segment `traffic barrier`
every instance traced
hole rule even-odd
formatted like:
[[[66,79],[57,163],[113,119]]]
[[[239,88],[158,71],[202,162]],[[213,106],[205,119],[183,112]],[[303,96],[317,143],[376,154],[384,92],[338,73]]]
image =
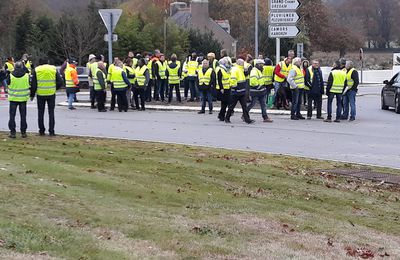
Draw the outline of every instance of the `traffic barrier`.
[[[0,100],[7,100],[7,95],[5,91],[5,89],[2,85],[2,87],[0,87],[1,91],[0,89]]]

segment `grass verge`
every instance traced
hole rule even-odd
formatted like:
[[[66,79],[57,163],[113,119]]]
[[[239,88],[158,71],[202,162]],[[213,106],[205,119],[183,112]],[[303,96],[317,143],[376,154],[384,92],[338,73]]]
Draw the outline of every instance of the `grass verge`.
[[[363,167],[354,165],[281,156],[155,143],[68,137],[46,138],[30,137],[26,140],[9,140],[4,133],[0,135],[1,146],[0,173],[0,258],[15,259],[159,259],[280,259],[285,258],[308,259],[330,259],[379,256],[396,259],[400,257],[400,190],[395,187],[369,182],[337,177],[324,173],[326,169]],[[384,171],[400,174],[395,170],[385,169]]]

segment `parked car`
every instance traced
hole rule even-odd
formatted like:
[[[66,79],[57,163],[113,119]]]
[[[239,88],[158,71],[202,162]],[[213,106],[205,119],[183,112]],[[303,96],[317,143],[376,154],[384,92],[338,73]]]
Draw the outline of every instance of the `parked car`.
[[[390,81],[386,80],[383,82],[385,85],[382,90],[381,95],[381,108],[384,110],[388,110],[390,106],[394,108],[396,113],[400,114],[400,72],[393,76]]]
[[[78,66],[77,68],[78,78],[80,82],[80,84],[79,84],[81,89],[87,89],[89,88],[89,84],[88,73],[89,73],[87,68],[82,66]],[[59,67],[58,65],[57,70],[60,71],[60,66]]]

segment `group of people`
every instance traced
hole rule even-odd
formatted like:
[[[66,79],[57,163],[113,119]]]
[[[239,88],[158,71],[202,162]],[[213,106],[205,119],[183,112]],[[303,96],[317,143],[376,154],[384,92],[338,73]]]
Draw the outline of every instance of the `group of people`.
[[[310,62],[294,57],[294,52],[290,51],[285,59],[274,66],[271,59],[260,56],[255,59],[249,54],[244,57],[230,58],[225,50],[220,51],[220,60],[216,59],[215,53],[208,53],[206,56],[192,52],[182,63],[174,53],[169,59],[157,49],[152,56],[129,53],[125,59],[114,58],[114,62],[108,66],[102,55],[89,55],[88,64],[91,108],[96,109],[100,112],[106,112],[106,97],[107,89],[111,89],[111,99],[110,110],[114,110],[118,103],[118,112],[127,112],[130,107],[139,110],[145,110],[145,103],[153,100],[171,103],[175,92],[177,102],[182,102],[183,97],[188,103],[201,99],[201,107],[198,114],[205,114],[207,103],[209,114],[213,113],[213,102],[220,101],[221,108],[217,119],[226,123],[231,123],[231,118],[238,103],[242,107],[241,119],[248,124],[255,123],[250,117],[250,111],[259,103],[263,122],[273,122],[267,112],[267,101],[272,97],[276,108],[291,109],[291,120],[302,120],[306,118],[301,114],[302,104],[307,106],[307,119],[311,119],[315,107],[316,117],[332,123],[332,104],[335,97],[337,105],[335,122],[348,119],[354,122],[356,114],[355,99],[359,82],[358,75],[351,61],[340,60],[335,63],[325,86],[323,75],[317,60]],[[45,135],[43,119],[46,102],[49,108],[50,123],[49,130],[50,135],[54,135],[54,120],[55,94],[58,89],[65,85],[68,101],[68,109],[75,110],[73,104],[80,85],[76,68],[78,63],[73,59],[66,60],[59,71],[45,60],[41,60],[36,68],[25,54],[20,61],[16,62],[10,57],[0,72],[0,82],[8,86],[8,96],[10,103],[10,137],[16,138],[15,117],[18,106],[21,116],[21,135],[26,138],[26,102],[37,95],[39,134]],[[322,118],[322,94],[328,95],[327,109],[328,117]],[[181,86],[184,90],[184,97],[181,96]]]

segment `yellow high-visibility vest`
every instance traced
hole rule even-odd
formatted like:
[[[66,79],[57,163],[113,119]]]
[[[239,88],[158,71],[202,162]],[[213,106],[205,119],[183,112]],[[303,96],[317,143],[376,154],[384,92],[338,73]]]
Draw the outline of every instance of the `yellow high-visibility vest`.
[[[292,64],[288,65],[283,61],[279,63],[281,68],[280,74],[281,73],[283,75],[287,77],[289,73],[289,72],[292,68]],[[275,74],[274,81],[275,81],[280,83],[285,81],[285,78],[282,78]]]
[[[36,92],[38,96],[51,96],[55,94],[56,92],[56,76],[57,70],[55,66],[49,65],[42,65],[35,68],[36,77],[37,81],[37,92]]]
[[[330,90],[331,93],[340,94],[342,93],[345,86],[346,76],[346,72],[345,72],[342,70],[335,70],[331,72],[333,77],[333,84]]]
[[[8,100],[14,102],[25,102],[29,100],[30,90],[29,79],[29,75],[27,72],[25,75],[19,78],[15,77],[12,73],[10,76],[10,84],[8,87]]]
[[[202,69],[198,71],[198,75],[199,83],[200,87],[202,85],[209,86],[211,81],[211,77],[213,70],[212,68],[208,68],[206,72],[204,74]]]

